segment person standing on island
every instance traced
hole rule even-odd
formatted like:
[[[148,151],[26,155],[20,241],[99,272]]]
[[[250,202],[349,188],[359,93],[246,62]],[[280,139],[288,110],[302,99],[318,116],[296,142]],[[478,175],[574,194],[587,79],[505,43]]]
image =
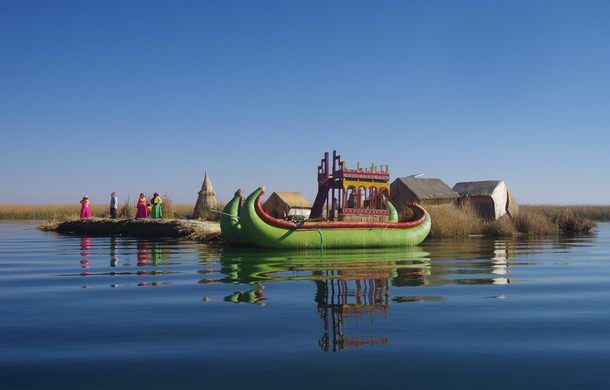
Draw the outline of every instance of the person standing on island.
[[[151,218],[158,219],[158,218],[162,218],[162,210],[161,208],[162,200],[159,196],[159,194],[155,192],[151,201],[152,205],[152,207]]]
[[[138,200],[137,205],[136,218],[147,218],[148,214],[146,206],[146,198],[143,193],[141,193]]]
[[[80,218],[89,219],[91,218],[91,212],[90,210],[88,197],[85,194],[80,202],[81,205]]]
[[[118,199],[115,192],[112,192],[111,194],[110,209],[110,216],[112,219],[116,219],[117,215]]]

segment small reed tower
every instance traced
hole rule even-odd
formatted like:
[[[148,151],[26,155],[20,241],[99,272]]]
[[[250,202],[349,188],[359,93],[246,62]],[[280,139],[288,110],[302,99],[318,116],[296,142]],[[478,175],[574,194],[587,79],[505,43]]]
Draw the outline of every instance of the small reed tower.
[[[205,217],[209,210],[217,208],[217,202],[215,194],[210,180],[206,171],[201,189],[198,193],[198,196],[194,210],[193,219],[199,219]]]

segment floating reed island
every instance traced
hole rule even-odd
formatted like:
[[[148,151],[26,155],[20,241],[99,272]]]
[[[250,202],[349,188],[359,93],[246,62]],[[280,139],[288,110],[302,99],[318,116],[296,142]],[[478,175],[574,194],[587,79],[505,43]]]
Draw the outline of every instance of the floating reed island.
[[[120,219],[98,218],[94,217],[90,219],[52,219],[42,224],[38,228],[44,231],[53,231],[64,234],[99,236],[127,236],[147,238],[168,238],[193,240],[211,243],[222,241],[219,222],[179,219]]]
[[[518,236],[547,236],[561,234],[588,234],[598,226],[592,219],[603,213],[601,220],[606,220],[607,212],[610,208],[606,206],[569,207],[563,206],[522,206],[519,213],[512,218],[508,217],[490,221],[480,217],[474,209],[467,207],[459,207],[452,205],[427,206],[433,224],[428,239],[466,237],[474,235],[497,238],[508,238]],[[44,231],[54,231],[64,234],[103,236],[111,236],[115,235],[148,238],[174,238],[219,243],[223,242],[219,223],[215,221],[176,219],[111,219],[94,217],[90,220],[74,218],[54,218],[41,224],[38,228]]]

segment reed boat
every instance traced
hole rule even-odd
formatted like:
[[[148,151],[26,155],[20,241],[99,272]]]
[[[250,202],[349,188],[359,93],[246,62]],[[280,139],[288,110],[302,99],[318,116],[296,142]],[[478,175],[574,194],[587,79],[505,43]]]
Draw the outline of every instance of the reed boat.
[[[414,217],[408,221],[398,222],[396,212],[389,202],[387,203],[394,211],[390,213],[392,221],[382,222],[358,222],[308,221],[297,223],[273,217],[264,210],[261,205],[261,200],[265,189],[261,187],[254,191],[240,206],[242,198],[238,193],[226,206],[221,217],[221,227],[224,239],[232,244],[245,245],[267,248],[293,248],[298,249],[403,247],[407,247],[417,245],[423,241],[430,231],[431,223],[428,213],[421,207],[417,205],[411,205]]]
[[[282,209],[282,219],[265,210],[261,203],[264,187],[258,188],[244,200],[240,189],[226,206],[221,214],[221,228],[224,239],[231,244],[254,246],[269,248],[299,248],[297,249],[406,247],[420,244],[427,236],[431,227],[430,215],[421,206],[414,204],[407,205],[408,213],[402,210],[403,219],[401,220],[396,209],[390,201],[389,166],[377,166],[373,165],[369,168],[361,168],[359,164],[353,169],[348,168],[346,163],[334,150],[331,163],[329,152],[325,154],[318,167],[318,190],[315,201],[306,218],[298,219],[289,218],[289,209]]]

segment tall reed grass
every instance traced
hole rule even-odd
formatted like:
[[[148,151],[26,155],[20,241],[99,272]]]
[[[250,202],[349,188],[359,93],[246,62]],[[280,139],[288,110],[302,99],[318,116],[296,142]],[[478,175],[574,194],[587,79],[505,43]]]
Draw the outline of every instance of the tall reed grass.
[[[219,221],[221,214],[217,211],[221,211],[225,208],[225,204],[221,202],[218,202],[216,207],[214,210],[216,211],[210,210],[203,210],[202,213],[201,218],[198,219],[209,221]],[[191,215],[193,211],[193,209],[192,208],[191,211]]]
[[[588,233],[598,225],[582,213],[576,212],[569,208],[564,207],[542,208],[538,206],[529,206],[521,207],[519,213],[513,218],[505,217],[498,220],[489,221],[480,217],[476,210],[468,206],[460,207],[452,205],[432,205],[426,207],[432,219],[431,237],[461,237],[471,235],[483,235],[497,237],[503,237],[521,235],[544,235],[566,233]]]
[[[118,208],[117,213],[118,211],[118,217],[121,218],[126,219],[130,219],[135,218],[136,213],[135,206],[130,200],[130,198],[128,198],[126,202]]]
[[[78,218],[80,213],[80,205],[19,205],[5,204],[0,206],[0,220],[39,220],[55,218]],[[175,204],[170,201],[168,202],[169,212],[164,211],[164,216],[177,216],[181,219],[191,215],[193,206],[184,204]],[[129,219],[135,217],[135,202],[130,200],[121,204],[117,210],[119,218]],[[109,205],[92,204],[90,207],[93,217],[107,218],[110,216],[109,209]],[[164,199],[164,204],[166,203],[166,199]]]
[[[80,205],[16,205],[6,204],[0,206],[0,219],[11,220],[38,220],[54,218],[69,217],[79,217],[80,213]],[[99,217],[109,217],[109,206],[105,205],[90,205],[92,216]]]
[[[610,221],[610,205],[578,205],[574,206],[554,205],[522,205],[519,210],[528,210],[537,212],[551,218],[558,217],[563,211],[567,209],[571,210],[576,217],[584,218],[596,221]]]
[[[55,218],[78,218],[80,213],[80,204],[58,205],[19,205],[5,204],[0,206],[0,220],[39,220]],[[164,218],[172,218],[183,219],[190,218],[193,212],[193,205],[187,204],[177,204],[172,201],[171,196],[163,196],[162,210]],[[136,206],[136,201],[128,199],[125,202],[120,204],[117,211],[118,217],[124,219],[128,219],[135,218]],[[110,214],[109,209],[109,205],[91,204],[90,207],[93,217],[109,218]],[[219,213],[209,212],[203,220],[215,221],[219,220]],[[218,204],[219,211],[224,208],[224,204]]]

